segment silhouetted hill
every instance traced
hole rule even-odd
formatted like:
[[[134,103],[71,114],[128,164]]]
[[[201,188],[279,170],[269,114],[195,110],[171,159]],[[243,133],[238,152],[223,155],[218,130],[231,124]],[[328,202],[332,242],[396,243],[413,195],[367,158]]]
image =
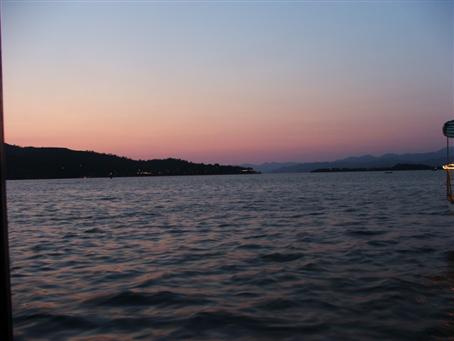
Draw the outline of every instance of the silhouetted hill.
[[[89,151],[77,151],[64,148],[46,148],[22,147],[5,144],[5,149],[8,179],[38,179],[61,178],[102,177],[148,176],[177,175],[204,175],[227,174],[244,174],[257,173],[251,168],[214,164],[195,163],[183,160],[170,158],[166,159],[144,160],[135,160],[110,154],[106,154]]]

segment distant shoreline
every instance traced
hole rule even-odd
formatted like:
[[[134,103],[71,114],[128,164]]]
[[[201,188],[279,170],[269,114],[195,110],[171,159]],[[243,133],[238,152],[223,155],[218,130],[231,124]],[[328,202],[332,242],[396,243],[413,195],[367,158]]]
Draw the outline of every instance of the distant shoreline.
[[[421,169],[408,169],[392,170],[389,168],[343,168],[341,169],[323,169],[304,172],[273,173],[260,173],[262,172],[239,174],[241,173],[229,174],[205,174],[171,175],[160,175],[142,176],[138,175],[126,176],[119,176],[110,178],[109,176],[89,177],[78,177],[56,178],[15,178],[7,179],[8,183],[9,181],[50,180],[81,180],[104,179],[109,179],[111,180],[129,178],[154,178],[177,177],[183,177],[187,176],[192,177],[217,176],[234,175],[232,176],[251,175],[277,175],[302,174],[338,173],[353,173],[372,172],[387,173],[411,171],[441,171],[441,168]]]
[[[356,168],[323,168],[312,170],[311,173],[322,173],[343,172],[383,172],[406,171],[412,171],[431,170],[433,171],[441,169],[439,168],[426,165],[422,164],[398,164],[392,167],[378,167],[360,168],[362,167]]]
[[[85,177],[68,177],[54,178],[56,177],[50,178],[10,178],[5,180],[10,181],[18,181],[39,180],[82,180],[103,179],[107,179],[111,180],[129,178],[154,178],[177,177],[186,177],[184,176],[193,177],[216,176],[222,176],[229,175],[236,176],[257,175],[261,175],[261,172],[256,172],[254,173],[241,173],[219,174],[185,174],[163,175],[147,175],[149,176],[138,175],[109,177],[109,176]]]

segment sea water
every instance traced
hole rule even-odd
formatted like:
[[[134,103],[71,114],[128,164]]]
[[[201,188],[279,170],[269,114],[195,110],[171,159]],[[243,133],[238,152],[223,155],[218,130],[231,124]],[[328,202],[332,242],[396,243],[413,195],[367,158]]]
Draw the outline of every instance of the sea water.
[[[445,197],[444,176],[443,172],[419,171],[387,174],[379,172],[345,173],[162,177],[12,181],[7,182],[15,336],[17,340],[214,340],[443,339],[454,335],[454,217]]]

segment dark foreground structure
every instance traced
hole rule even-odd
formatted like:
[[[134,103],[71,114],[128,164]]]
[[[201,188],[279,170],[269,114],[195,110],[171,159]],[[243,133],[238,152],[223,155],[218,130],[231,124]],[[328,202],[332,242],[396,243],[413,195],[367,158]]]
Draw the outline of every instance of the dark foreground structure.
[[[0,340],[12,340],[12,314],[11,299],[10,280],[9,257],[8,227],[7,224],[6,200],[5,177],[4,137],[3,110],[3,97],[1,51],[1,38],[0,41],[0,245],[0,268],[0,314],[2,322],[1,325]]]
[[[446,141],[447,145],[446,149],[447,151],[447,164],[442,167],[446,171],[447,177],[446,184],[447,194],[447,198],[450,203],[454,205],[454,197],[452,187],[451,172],[454,171],[454,163],[451,162],[450,149],[450,139],[454,137],[454,119],[445,123],[443,127],[443,133],[446,137]]]

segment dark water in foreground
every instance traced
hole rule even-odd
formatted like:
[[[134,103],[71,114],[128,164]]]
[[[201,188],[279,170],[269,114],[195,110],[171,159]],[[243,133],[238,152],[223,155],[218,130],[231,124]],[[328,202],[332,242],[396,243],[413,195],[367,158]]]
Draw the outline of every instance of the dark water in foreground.
[[[8,186],[15,333],[18,340],[120,340],[143,339],[169,340],[180,339],[206,340],[409,339],[443,339],[454,336],[454,218],[444,197],[444,174],[440,172],[403,172],[394,174],[372,173],[265,175],[28,181],[9,181]]]

